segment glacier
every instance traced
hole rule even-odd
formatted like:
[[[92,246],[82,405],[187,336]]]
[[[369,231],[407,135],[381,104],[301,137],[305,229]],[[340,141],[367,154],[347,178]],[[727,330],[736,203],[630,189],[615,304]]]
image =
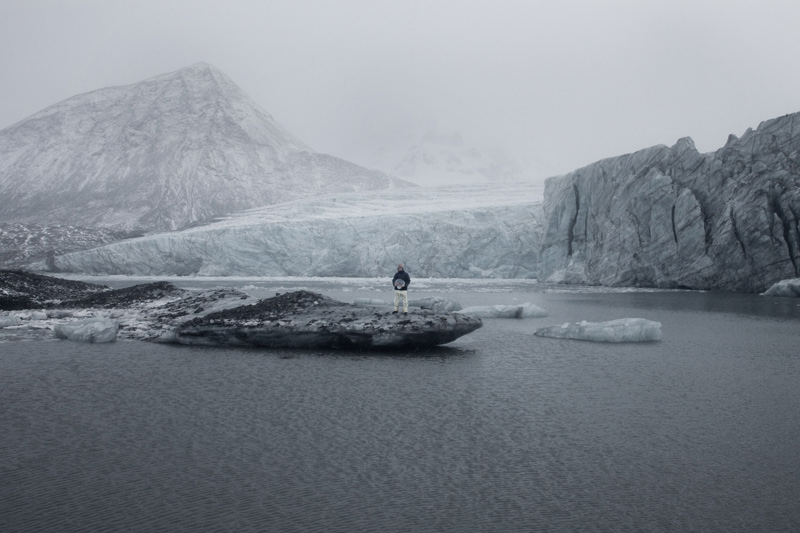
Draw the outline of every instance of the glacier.
[[[55,257],[51,265],[58,271],[110,275],[284,276],[371,277],[391,275],[398,263],[403,262],[413,277],[485,278],[536,278],[541,219],[540,185],[527,182],[499,184],[410,190],[337,195],[294,201],[238,213],[209,224],[175,232],[155,234]]]
[[[624,318],[602,322],[591,322],[583,321],[573,324],[567,323],[560,325],[537,329],[534,334],[535,336],[569,339],[597,342],[647,342],[660,341],[662,337],[661,323],[640,318]]]

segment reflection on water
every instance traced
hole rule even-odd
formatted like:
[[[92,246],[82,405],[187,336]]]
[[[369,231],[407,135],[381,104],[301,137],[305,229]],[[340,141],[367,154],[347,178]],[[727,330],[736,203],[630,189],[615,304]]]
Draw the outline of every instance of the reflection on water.
[[[551,312],[545,319],[485,320],[485,327],[445,347],[407,352],[270,351],[166,346],[127,341],[108,345],[82,345],[65,342],[5,342],[0,347],[0,531],[175,530],[200,531],[495,531],[575,530],[588,531],[788,531],[800,524],[798,473],[800,342],[800,308],[794,300],[741,295],[673,292],[558,293],[473,287],[445,294],[466,306],[531,301]],[[564,322],[639,317],[662,321],[664,340],[659,343],[613,345],[533,337],[535,328]],[[376,296],[377,287],[328,286],[308,287],[342,299]],[[420,287],[416,295],[442,294]],[[281,291],[272,285],[252,290]]]

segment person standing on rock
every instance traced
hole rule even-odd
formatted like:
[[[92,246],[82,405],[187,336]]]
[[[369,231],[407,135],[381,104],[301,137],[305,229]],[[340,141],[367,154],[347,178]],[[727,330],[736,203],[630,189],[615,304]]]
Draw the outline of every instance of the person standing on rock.
[[[402,263],[397,266],[397,271],[393,277],[392,281],[394,288],[394,309],[393,314],[398,313],[400,301],[402,303],[403,313],[407,315],[408,307],[407,289],[410,282],[410,278],[408,274],[404,269],[404,265]]]

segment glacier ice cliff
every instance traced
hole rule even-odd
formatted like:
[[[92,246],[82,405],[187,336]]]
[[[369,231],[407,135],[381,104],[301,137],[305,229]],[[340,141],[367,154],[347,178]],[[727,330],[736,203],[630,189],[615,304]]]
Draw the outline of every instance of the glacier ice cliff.
[[[724,147],[712,153],[700,155],[689,138],[680,139],[673,147],[657,146],[624,156],[603,160],[558,178],[552,178],[546,183],[540,270],[540,281],[625,286],[710,289],[761,292],[778,280],[800,275],[800,113],[763,122],[756,130],[748,130],[740,139],[732,135]]]
[[[470,278],[492,277],[513,278],[535,278],[538,264],[541,208],[536,186],[524,182],[504,185],[475,185],[456,188],[426,189],[424,194],[414,190],[342,195],[295,201],[240,213],[207,225],[176,232],[156,234],[55,257],[52,265],[60,271],[100,274],[153,275],[369,277],[391,275],[400,261],[406,264],[412,276]]]

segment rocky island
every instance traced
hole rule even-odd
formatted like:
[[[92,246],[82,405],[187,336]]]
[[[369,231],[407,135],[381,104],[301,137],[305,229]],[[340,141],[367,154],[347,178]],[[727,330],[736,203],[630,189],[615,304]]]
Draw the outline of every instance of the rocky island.
[[[20,271],[0,271],[0,328],[16,328],[20,331],[52,332],[60,338],[92,342],[107,342],[120,338],[184,344],[223,346],[254,346],[272,348],[310,348],[419,347],[446,344],[483,326],[480,318],[456,313],[419,309],[406,315],[337,301],[318,293],[302,290],[260,300],[234,289],[217,289],[202,291],[182,289],[164,281],[117,289]]]
[[[439,313],[425,310],[415,311],[406,315],[362,307],[334,300],[317,293],[302,290],[262,300],[255,304],[238,307],[195,318],[179,326],[175,331],[175,342],[185,344],[261,346],[273,348],[296,347],[304,348],[327,347],[347,348],[409,346],[430,346],[448,343],[481,327],[482,323],[479,318],[455,313]]]

